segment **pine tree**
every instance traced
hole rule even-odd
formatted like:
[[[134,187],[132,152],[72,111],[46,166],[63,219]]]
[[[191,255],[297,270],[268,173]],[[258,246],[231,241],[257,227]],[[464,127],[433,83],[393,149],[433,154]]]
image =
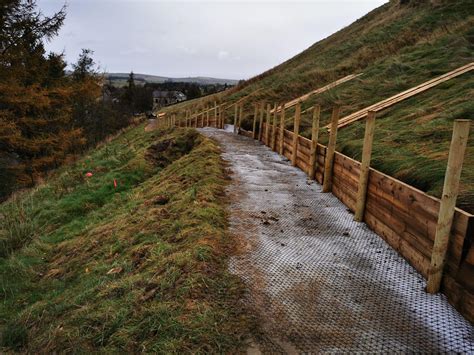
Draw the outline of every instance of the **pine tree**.
[[[50,17],[45,17],[36,8],[35,2],[30,0],[7,0],[2,2],[0,10],[0,51],[0,161],[2,173],[0,184],[0,197],[11,191],[14,187],[12,181],[19,187],[34,185],[36,178],[49,169],[59,166],[69,154],[84,143],[81,128],[73,126],[71,121],[70,82],[64,73],[65,63],[62,55],[51,54],[46,57],[43,42],[57,33],[65,18],[65,8]]]

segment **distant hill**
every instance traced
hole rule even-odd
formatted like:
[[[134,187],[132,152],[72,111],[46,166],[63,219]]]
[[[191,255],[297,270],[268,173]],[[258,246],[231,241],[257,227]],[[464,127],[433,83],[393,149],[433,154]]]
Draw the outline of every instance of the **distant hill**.
[[[183,82],[196,83],[204,85],[214,84],[218,84],[225,85],[223,84],[233,85],[237,84],[238,80],[232,79],[226,79],[207,77],[193,77],[173,78],[146,74],[134,73],[135,79],[137,82],[150,83],[162,83],[166,81],[177,82]],[[114,86],[121,86],[125,85],[127,78],[128,80],[129,73],[106,73],[105,77],[111,81]]]

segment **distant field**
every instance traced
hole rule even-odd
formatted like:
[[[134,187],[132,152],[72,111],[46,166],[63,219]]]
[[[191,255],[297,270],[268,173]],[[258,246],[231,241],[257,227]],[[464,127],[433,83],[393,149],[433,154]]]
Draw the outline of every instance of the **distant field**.
[[[193,83],[197,83],[202,85],[215,84],[223,84],[233,85],[237,84],[238,80],[232,79],[225,79],[206,77],[192,77],[174,78],[159,76],[138,73],[134,75],[136,84],[144,83],[163,83],[167,81],[178,82]],[[129,75],[129,73],[106,73],[105,76],[107,78],[111,78],[112,85],[119,87],[125,86]]]

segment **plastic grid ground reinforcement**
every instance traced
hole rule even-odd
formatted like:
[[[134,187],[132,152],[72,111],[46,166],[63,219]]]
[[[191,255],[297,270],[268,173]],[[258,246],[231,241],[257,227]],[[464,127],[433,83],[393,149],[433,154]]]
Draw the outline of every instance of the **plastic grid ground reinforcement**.
[[[232,181],[227,190],[230,201],[230,230],[241,246],[241,252],[231,258],[229,269],[243,279],[248,289],[247,300],[261,322],[263,333],[252,346],[263,352],[300,353],[328,352],[413,353],[474,353],[474,328],[450,305],[443,294],[430,295],[424,291],[425,279],[384,241],[364,224],[353,221],[353,216],[339,200],[331,194],[322,192],[318,183],[307,180],[305,173],[289,164],[287,159],[278,155],[257,141],[214,128],[204,128],[199,131],[217,140],[223,149],[223,158],[227,161],[232,172]]]

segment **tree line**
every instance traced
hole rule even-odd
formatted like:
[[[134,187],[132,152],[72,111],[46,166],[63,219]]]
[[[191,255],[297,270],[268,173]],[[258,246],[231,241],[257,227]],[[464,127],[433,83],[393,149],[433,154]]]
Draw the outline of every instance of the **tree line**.
[[[49,170],[57,167],[100,141],[108,135],[130,124],[130,108],[126,101],[118,102],[103,99],[104,79],[98,72],[90,50],[84,49],[77,60],[72,66],[72,73],[65,72],[67,64],[62,53],[46,53],[44,42],[56,36],[66,17],[66,7],[51,16],[44,16],[38,8],[34,0],[1,0],[0,8],[0,199],[4,199],[13,191],[20,188],[30,187]]]

